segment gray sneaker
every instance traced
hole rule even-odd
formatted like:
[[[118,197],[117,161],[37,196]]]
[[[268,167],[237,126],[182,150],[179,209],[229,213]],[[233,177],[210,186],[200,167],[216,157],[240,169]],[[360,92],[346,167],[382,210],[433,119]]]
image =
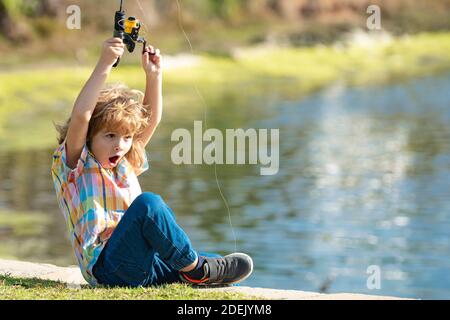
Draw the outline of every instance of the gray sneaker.
[[[253,270],[253,261],[249,255],[242,253],[234,253],[220,258],[215,258],[203,257],[205,260],[203,267],[206,276],[199,280],[191,279],[184,274],[180,273],[180,278],[185,282],[198,285],[228,285],[237,283],[242,281],[249,277]]]

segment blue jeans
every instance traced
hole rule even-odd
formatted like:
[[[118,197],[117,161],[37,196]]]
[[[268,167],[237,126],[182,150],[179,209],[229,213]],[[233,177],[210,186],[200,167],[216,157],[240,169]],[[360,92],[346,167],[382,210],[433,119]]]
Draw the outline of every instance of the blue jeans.
[[[107,243],[93,268],[93,273],[99,284],[110,286],[127,286],[132,287],[158,285],[167,283],[180,282],[179,270],[193,263],[198,255],[213,257],[219,257],[221,255],[195,252],[187,235],[176,222],[173,212],[165,203],[160,196],[146,191],[136,198],[125,213]]]

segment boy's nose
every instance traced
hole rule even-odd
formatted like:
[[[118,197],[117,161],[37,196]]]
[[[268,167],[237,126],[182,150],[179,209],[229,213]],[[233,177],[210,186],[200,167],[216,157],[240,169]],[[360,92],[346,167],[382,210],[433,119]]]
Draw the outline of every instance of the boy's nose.
[[[115,147],[115,151],[120,151],[124,150],[126,146],[126,142],[124,140],[120,140],[122,141],[119,141]]]
[[[115,149],[116,152],[121,151],[124,149],[122,145],[117,145],[116,144]]]

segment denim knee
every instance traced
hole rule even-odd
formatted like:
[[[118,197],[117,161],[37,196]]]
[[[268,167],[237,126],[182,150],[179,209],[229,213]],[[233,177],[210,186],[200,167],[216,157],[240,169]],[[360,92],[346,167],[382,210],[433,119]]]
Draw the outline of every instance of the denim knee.
[[[138,196],[135,200],[139,206],[140,207],[144,209],[145,207],[145,210],[140,210],[139,214],[144,214],[149,217],[151,217],[155,215],[157,215],[164,212],[165,204],[160,195],[150,192],[144,192]]]
[[[142,192],[135,200],[135,201],[142,202],[146,204],[150,203],[151,204],[162,202],[162,199],[160,195],[150,192]]]

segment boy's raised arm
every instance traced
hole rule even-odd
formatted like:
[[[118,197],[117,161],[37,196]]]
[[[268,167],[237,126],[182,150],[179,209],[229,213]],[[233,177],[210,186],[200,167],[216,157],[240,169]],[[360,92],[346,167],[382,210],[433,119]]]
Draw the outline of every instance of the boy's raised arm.
[[[75,168],[86,140],[89,122],[97,102],[101,90],[111,70],[112,66],[123,53],[124,47],[122,40],[118,38],[111,38],[104,42],[101,56],[95,68],[90,77],[82,89],[75,102],[72,112],[66,139],[66,164],[71,169]]]
[[[162,58],[159,49],[155,49],[152,45],[145,48],[145,52],[142,58],[142,65],[146,75],[146,86],[143,104],[147,106],[148,110],[151,115],[149,123],[138,138],[142,141],[144,146],[148,144],[149,141],[161,120],[163,99],[162,94]],[[148,54],[152,51],[152,55]]]

